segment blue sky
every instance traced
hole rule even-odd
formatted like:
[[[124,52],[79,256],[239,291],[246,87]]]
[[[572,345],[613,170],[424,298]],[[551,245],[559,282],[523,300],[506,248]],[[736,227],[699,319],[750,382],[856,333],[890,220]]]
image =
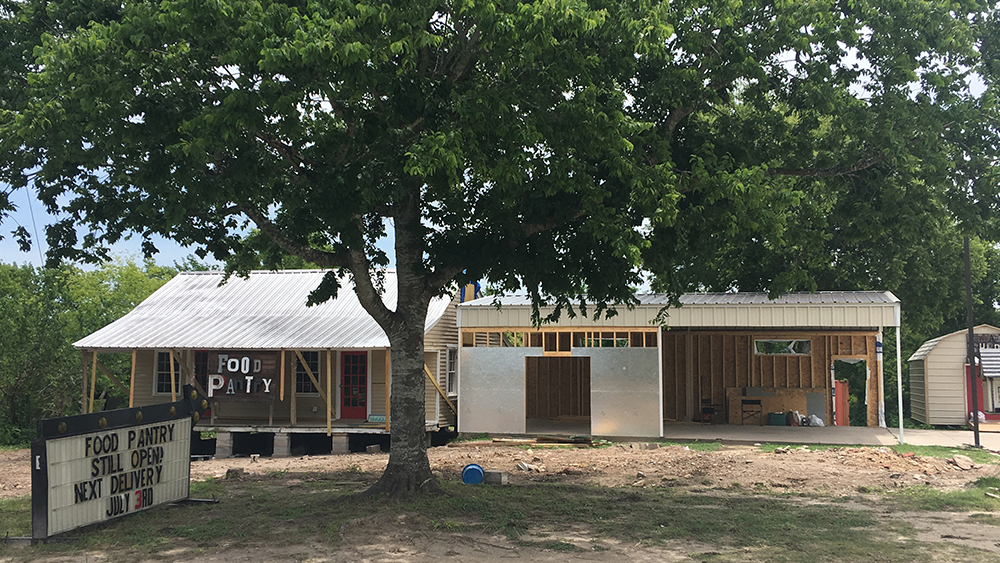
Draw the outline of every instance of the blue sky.
[[[44,253],[48,250],[45,240],[45,226],[53,222],[54,218],[46,212],[41,202],[34,198],[34,193],[27,190],[17,190],[10,196],[11,202],[19,208],[0,223],[0,263],[32,264],[38,267],[44,263]],[[155,236],[153,240],[159,251],[154,257],[156,264],[170,266],[195,253],[196,247],[184,247],[171,240]],[[112,255],[124,257],[134,257],[137,261],[142,259],[141,237],[136,236],[128,240],[120,242],[111,247]],[[33,245],[29,253],[22,252],[10,233],[19,226],[23,226],[32,235]],[[392,245],[393,227],[390,222],[387,226],[388,237],[379,245],[389,254],[390,266],[395,266],[394,249]],[[78,230],[81,237],[87,232],[81,226]],[[217,263],[209,258],[208,263]]]

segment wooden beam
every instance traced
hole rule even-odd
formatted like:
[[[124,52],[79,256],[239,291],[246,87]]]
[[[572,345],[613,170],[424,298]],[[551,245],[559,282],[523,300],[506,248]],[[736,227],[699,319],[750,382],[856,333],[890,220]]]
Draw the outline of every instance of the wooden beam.
[[[332,436],[332,416],[333,412],[332,405],[332,357],[333,353],[329,348],[326,351],[327,366],[326,373],[326,403],[327,417],[327,436]]]
[[[92,365],[90,386],[89,405],[88,412],[90,413],[94,412],[95,392],[96,385],[97,353],[95,349],[92,354]]]
[[[81,413],[87,413],[88,385],[88,367],[87,350],[81,350],[82,364],[82,381],[81,404]]]
[[[323,400],[327,401],[327,396],[323,388],[310,368],[299,350],[295,350],[295,353],[302,366]]]
[[[444,400],[451,410],[457,414],[457,409],[447,396],[447,395],[433,376],[426,363],[425,363],[423,367],[426,374],[428,378],[437,390],[440,395]]]
[[[296,386],[297,382],[295,377],[289,377],[290,391],[290,424],[294,427],[297,423],[297,391]],[[284,349],[282,352],[282,368],[284,368]],[[283,374],[281,379],[284,379]]]
[[[285,387],[285,365],[286,361],[285,356],[285,349],[282,347],[280,355],[280,362],[279,377],[280,381],[279,390],[279,400],[282,401],[284,400]]]
[[[207,397],[207,392],[205,391],[197,380],[194,374],[187,365],[186,363],[179,363],[182,374],[186,379],[189,382],[203,395]],[[180,355],[177,351],[171,350],[171,352]]]
[[[100,371],[111,379],[113,383],[117,385],[121,389],[126,392],[129,392],[129,388],[124,385],[120,381],[108,368],[98,361],[97,363],[97,367]]]
[[[176,394],[176,377],[174,365],[175,362],[173,349],[169,351],[170,370],[171,398],[172,403],[177,401]]]
[[[129,408],[133,408],[134,404],[135,374],[136,368],[136,364],[137,350],[133,348],[132,352],[131,363],[130,375],[129,398]]]

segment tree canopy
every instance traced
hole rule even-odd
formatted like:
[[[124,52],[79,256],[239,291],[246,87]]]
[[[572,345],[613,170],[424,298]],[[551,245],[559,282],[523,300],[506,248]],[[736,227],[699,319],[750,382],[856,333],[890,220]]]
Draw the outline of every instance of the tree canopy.
[[[829,260],[831,235],[818,222],[867,188],[875,188],[889,200],[924,189],[966,228],[988,229],[997,198],[988,176],[996,145],[992,91],[972,97],[966,84],[973,72],[992,77],[980,54],[992,48],[990,3],[972,0],[689,1],[612,0],[333,2],[254,0],[172,0],[110,4],[80,0],[25,0],[2,3],[4,39],[1,72],[9,98],[0,111],[0,177],[15,189],[29,187],[67,218],[47,231],[53,257],[87,257],[127,233],[158,234],[192,244],[239,271],[284,254],[350,273],[362,304],[386,332],[392,344],[392,452],[386,473],[375,490],[410,491],[434,484],[423,448],[422,329],[429,299],[469,280],[488,279],[501,289],[526,287],[533,297],[563,306],[588,301],[591,315],[612,303],[627,303],[644,267],[656,273],[661,288],[673,292],[715,284],[702,266],[747,260],[762,248],[770,270],[759,276],[731,266],[715,276],[731,288],[751,280],[772,291],[807,286],[826,271],[812,262]],[[399,303],[392,311],[380,300],[380,270],[388,261],[376,243],[393,224]],[[333,274],[312,296],[317,302],[337,294]],[[76,240],[76,223],[92,230],[83,241]],[[853,236],[879,236],[861,223]]]

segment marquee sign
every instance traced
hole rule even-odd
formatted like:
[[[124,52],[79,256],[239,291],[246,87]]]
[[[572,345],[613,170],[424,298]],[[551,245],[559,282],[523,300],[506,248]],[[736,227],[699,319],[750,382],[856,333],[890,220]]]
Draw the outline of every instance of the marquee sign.
[[[91,524],[108,520],[189,497],[191,429],[208,406],[207,400],[190,386],[184,386],[184,399],[176,402],[39,421],[38,438],[32,442],[32,538],[39,539]]]

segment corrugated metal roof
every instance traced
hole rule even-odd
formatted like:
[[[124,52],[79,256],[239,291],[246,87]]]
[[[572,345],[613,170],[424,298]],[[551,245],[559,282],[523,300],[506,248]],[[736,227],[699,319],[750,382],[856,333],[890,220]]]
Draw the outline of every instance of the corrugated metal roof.
[[[75,343],[78,348],[101,349],[162,348],[195,349],[263,349],[384,348],[390,345],[384,332],[362,307],[349,280],[343,277],[338,298],[312,307],[306,306],[308,296],[319,284],[327,270],[252,271],[247,279],[234,277],[220,287],[224,274],[220,272],[184,272],[177,275],[125,316]],[[434,326],[445,312],[451,300],[440,296],[430,303],[424,331]],[[390,309],[395,309],[397,296],[395,270],[387,270],[383,300]]]
[[[792,293],[782,295],[774,299],[770,299],[768,294],[755,292],[735,293],[685,293],[680,296],[681,305],[693,306],[705,306],[739,304],[744,305],[777,305],[800,304],[822,305],[845,304],[885,304],[898,303],[899,299],[889,291],[863,291]],[[636,294],[640,306],[653,306],[662,307],[669,304],[669,296],[665,294]],[[526,307],[531,305],[530,297],[525,295],[501,296],[498,301],[502,307]],[[460,305],[460,307],[495,306],[494,296],[486,296]]]
[[[961,334],[967,334],[968,330],[966,329],[963,329],[925,341],[911,356],[907,361],[909,362],[922,360],[943,340],[950,337]],[[997,328],[987,324],[982,324],[974,327],[974,334],[977,328],[978,329],[986,327],[995,329]]]

